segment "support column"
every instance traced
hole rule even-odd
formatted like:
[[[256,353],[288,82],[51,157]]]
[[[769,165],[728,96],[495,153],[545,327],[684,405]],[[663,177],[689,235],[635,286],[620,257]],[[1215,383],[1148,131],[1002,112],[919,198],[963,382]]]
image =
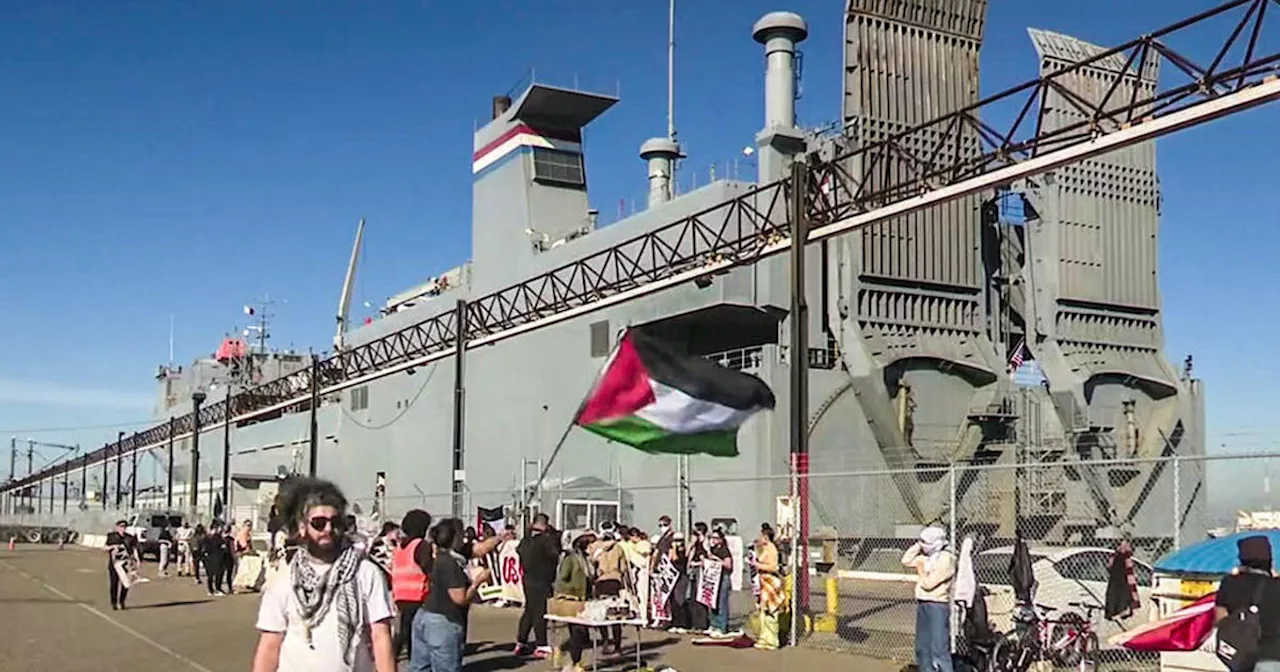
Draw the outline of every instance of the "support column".
[[[136,496],[138,489],[137,473],[138,461],[138,435],[136,432],[131,439],[131,478],[130,501],[130,510],[136,509]]]
[[[102,503],[102,507],[105,511],[108,506],[108,489],[109,479],[108,468],[112,445],[109,443],[104,445],[103,451],[101,491],[100,496]]]
[[[115,495],[115,508],[119,511],[123,502],[122,477],[123,469],[123,444],[125,432],[119,430],[115,446],[116,460]]]
[[[199,442],[201,426],[200,412],[207,395],[203,392],[198,391],[192,394],[193,417],[192,428],[192,438],[190,486],[188,492],[189,509],[190,513],[189,517],[194,520],[198,509],[199,459]]]
[[[174,458],[174,420],[171,415],[167,423],[167,470],[166,493],[166,508],[173,509],[173,480]]]
[[[790,410],[791,450],[795,504],[798,520],[798,536],[795,547],[797,570],[794,582],[797,620],[807,614],[809,600],[808,553],[809,530],[808,425],[808,323],[805,276],[805,249],[808,237],[807,209],[808,179],[807,166],[802,162],[796,161],[791,164],[790,177],[792,190],[789,216],[792,230],[791,265],[790,356]]]
[[[87,475],[89,460],[88,455],[82,455],[81,460],[82,460],[81,479],[80,500],[87,509]]]
[[[230,509],[230,482],[231,448],[230,438],[233,413],[233,385],[228,383],[224,406],[224,424],[223,441],[224,445],[222,467],[221,497],[224,509],[229,515]]]
[[[311,364],[309,414],[309,458],[308,475],[313,478],[317,476],[318,460],[318,409],[320,400],[319,369],[319,357],[313,354]]]
[[[467,333],[467,305],[465,300],[459,299],[456,306],[455,324],[456,330],[455,359],[454,412],[452,458],[453,477],[452,494],[452,508],[454,517],[463,517],[463,490],[465,483],[464,458],[465,426],[465,353]]]

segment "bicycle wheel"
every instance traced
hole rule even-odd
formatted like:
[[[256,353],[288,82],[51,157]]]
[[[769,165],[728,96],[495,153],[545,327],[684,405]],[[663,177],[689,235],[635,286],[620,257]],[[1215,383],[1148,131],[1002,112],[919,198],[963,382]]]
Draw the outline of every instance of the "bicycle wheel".
[[[1075,647],[1078,652],[1078,661],[1076,665],[1079,672],[1096,672],[1099,663],[1100,645],[1098,634],[1091,631],[1082,634],[1075,642]]]
[[[1031,657],[1025,649],[1022,643],[1007,637],[998,640],[990,652],[986,666],[986,672],[1025,672],[1029,666]]]

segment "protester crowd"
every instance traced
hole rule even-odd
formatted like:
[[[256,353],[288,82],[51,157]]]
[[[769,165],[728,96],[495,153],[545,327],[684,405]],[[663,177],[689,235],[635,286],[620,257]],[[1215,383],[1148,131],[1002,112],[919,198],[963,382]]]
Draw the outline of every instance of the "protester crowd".
[[[723,531],[698,523],[687,540],[664,515],[653,537],[638,529],[613,523],[567,534],[553,528],[546,514],[535,514],[523,534],[482,523],[478,531],[457,518],[434,519],[428,511],[410,510],[399,524],[387,522],[373,539],[361,536],[347,512],[347,499],[332,482],[310,479],[294,483],[282,496],[271,544],[257,623],[260,636],[253,663],[254,672],[324,671],[392,672],[402,656],[414,672],[453,672],[463,669],[470,608],[488,588],[490,601],[522,603],[513,656],[545,659],[554,655],[548,632],[548,606],[627,595],[644,625],[677,633],[700,633],[717,638],[741,637],[741,632],[730,632],[729,596],[734,560]],[[785,602],[779,555],[767,524],[746,560],[758,589],[760,611],[758,648],[778,647],[778,616]],[[204,563],[207,576],[227,575],[227,564],[236,562],[239,536],[222,525],[178,535]],[[587,627],[574,624],[560,649],[567,655],[566,666],[578,670],[591,640]],[[513,551],[518,560],[519,596],[503,591],[498,558]],[[605,656],[622,654],[622,630],[618,625],[604,629]]]
[[[166,577],[176,564],[176,575],[202,583],[211,597],[232,593],[233,586],[262,591],[257,623],[260,636],[253,663],[254,672],[326,671],[392,672],[402,656],[414,672],[453,672],[463,669],[470,605],[484,598],[499,605],[519,603],[523,609],[515,634],[514,657],[543,659],[553,656],[546,615],[597,599],[628,603],[626,622],[677,633],[697,633],[718,640],[741,638],[743,632],[730,630],[731,577],[737,568],[724,531],[696,522],[688,539],[672,527],[670,517],[661,516],[655,535],[618,523],[564,533],[553,528],[546,514],[536,514],[522,534],[498,521],[499,531],[482,519],[478,531],[457,518],[435,519],[424,509],[409,510],[400,523],[388,522],[370,539],[358,530],[343,493],[330,482],[306,478],[287,487],[273,513],[266,555],[252,547],[252,523],[197,525],[159,531],[159,577]],[[758,602],[756,648],[773,649],[779,645],[779,615],[786,606],[781,564],[772,529],[767,523],[743,559]],[[107,538],[112,608],[125,609],[129,587],[138,580],[139,545],[121,520]],[[592,637],[588,627],[574,623],[562,647],[568,666],[578,670]],[[616,624],[601,629],[605,657],[622,655],[622,627]]]

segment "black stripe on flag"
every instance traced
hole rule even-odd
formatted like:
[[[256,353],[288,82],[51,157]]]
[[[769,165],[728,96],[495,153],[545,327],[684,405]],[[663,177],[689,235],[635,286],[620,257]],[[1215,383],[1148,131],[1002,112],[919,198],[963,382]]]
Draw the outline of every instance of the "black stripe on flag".
[[[733,370],[704,358],[681,354],[660,339],[633,328],[626,333],[651,379],[681,391],[694,398],[739,410],[775,408],[775,398],[768,385],[756,376]]]

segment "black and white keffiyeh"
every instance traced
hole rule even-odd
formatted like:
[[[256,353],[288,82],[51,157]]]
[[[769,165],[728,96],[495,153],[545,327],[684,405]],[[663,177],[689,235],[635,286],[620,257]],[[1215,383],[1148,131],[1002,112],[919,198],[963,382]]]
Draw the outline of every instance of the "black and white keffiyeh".
[[[359,624],[360,604],[357,574],[364,555],[353,546],[347,545],[324,577],[319,576],[307,552],[296,552],[291,560],[292,590],[301,608],[308,644],[312,645],[312,631],[336,604],[339,642],[343,651],[344,662],[348,663],[352,661],[354,635]]]

